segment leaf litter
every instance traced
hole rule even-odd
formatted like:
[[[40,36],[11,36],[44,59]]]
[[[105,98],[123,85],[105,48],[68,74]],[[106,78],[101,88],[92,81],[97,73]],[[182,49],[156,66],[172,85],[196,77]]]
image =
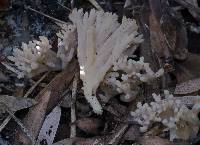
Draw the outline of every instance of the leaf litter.
[[[0,5],[0,42],[0,116],[1,124],[0,128],[1,134],[0,142],[23,145],[35,144],[60,145],[64,144],[89,145],[121,145],[173,145],[200,144],[199,133],[195,133],[200,123],[198,114],[200,110],[199,81],[199,31],[200,9],[198,0],[180,0],[170,1],[158,0],[140,1],[134,0],[114,1],[96,0],[80,1],[76,0],[68,1],[61,0],[57,1],[43,1],[1,0]],[[38,58],[25,47],[34,46],[34,42]],[[156,118],[154,113],[147,115],[154,108],[162,118]],[[137,120],[134,114],[138,114],[144,120]],[[153,117],[154,122],[144,122]],[[26,75],[21,78],[16,78],[22,73]],[[23,49],[27,56],[18,51]],[[33,69],[40,68],[39,74]],[[145,124],[150,124],[148,128],[144,128]],[[187,127],[192,124],[193,130]],[[31,71],[35,76],[28,75]],[[21,54],[15,56],[13,52]],[[181,127],[183,132],[178,132]],[[45,49],[43,53],[40,48]],[[40,36],[41,41],[37,41]],[[31,45],[26,45],[27,41]]]

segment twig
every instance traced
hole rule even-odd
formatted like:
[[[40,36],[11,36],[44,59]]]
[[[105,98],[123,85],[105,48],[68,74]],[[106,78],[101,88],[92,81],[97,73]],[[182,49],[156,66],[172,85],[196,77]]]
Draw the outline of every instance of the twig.
[[[8,123],[12,117],[9,115],[3,122],[0,127],[0,132],[3,130]]]
[[[200,8],[196,7],[190,3],[186,1],[182,0],[175,0],[176,2],[189,9],[198,13],[199,15],[200,13]]]
[[[100,6],[96,0],[87,0],[97,8],[95,9],[102,10],[103,10],[101,6]]]
[[[58,19],[52,17],[48,15],[34,9],[30,7],[24,7],[27,9],[37,13],[46,17],[50,19],[58,22],[62,24],[67,24],[67,23]]]
[[[69,8],[65,6],[58,2],[56,3],[67,10],[69,10],[70,12],[73,11]]]
[[[114,133],[110,140],[108,142],[109,145],[114,145],[118,144],[120,140],[128,128],[130,126],[126,124],[121,126],[120,127],[120,128],[117,133]]]
[[[19,125],[22,130],[31,141],[31,145],[34,145],[35,143],[35,142],[30,132],[23,124],[17,117],[16,118],[14,114],[5,104],[1,103],[6,110],[9,114],[11,118],[13,118],[18,125]]]
[[[75,122],[76,120],[76,107],[75,109],[76,101],[76,96],[77,88],[78,78],[78,74],[75,74],[75,76],[73,82],[72,94],[72,98],[71,113],[71,123]],[[76,137],[76,126],[77,125],[73,124],[71,126],[71,131],[70,138]]]
[[[24,96],[24,98],[27,98],[32,92],[41,81],[50,73],[48,72],[44,74],[32,87],[28,90]]]

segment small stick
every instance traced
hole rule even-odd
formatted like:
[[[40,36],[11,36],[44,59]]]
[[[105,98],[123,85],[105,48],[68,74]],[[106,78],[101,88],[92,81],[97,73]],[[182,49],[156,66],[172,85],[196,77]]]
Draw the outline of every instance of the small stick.
[[[27,98],[33,91],[44,78],[46,78],[46,76],[50,73],[48,72],[44,74],[32,87],[28,90],[24,96],[24,98]]]
[[[8,123],[12,117],[9,115],[7,117],[3,122],[0,127],[0,132],[3,130]]]
[[[1,103],[6,110],[9,114],[11,117],[12,118],[13,118],[18,125],[19,125],[22,130],[31,141],[31,145],[34,145],[35,143],[35,142],[31,134],[30,133],[30,132],[23,124],[17,117],[16,118],[14,114],[5,104]]]
[[[62,24],[67,24],[67,23],[58,19],[52,17],[48,15],[34,9],[30,7],[24,7],[27,9],[37,13],[46,17],[50,19],[58,22]]]
[[[66,9],[70,11],[70,12],[73,11],[69,8],[65,6],[58,2],[57,3],[57,4]]]
[[[130,125],[125,124],[125,125],[120,126],[120,128],[116,134],[115,133],[113,134],[114,136],[109,137],[111,138],[108,142],[109,145],[113,145],[118,144],[118,143],[122,137],[124,133],[125,133],[129,126]]]
[[[72,98],[71,113],[71,123],[74,123],[76,120],[76,109],[75,111],[76,107],[75,109],[76,101],[76,96],[77,88],[78,78],[78,74],[75,74],[75,76],[73,82],[72,94]],[[76,126],[77,125],[73,124],[71,126],[71,131],[70,138],[76,137]]]
[[[101,6],[100,6],[96,0],[88,0],[92,5],[93,3],[93,7],[94,6],[99,10],[103,10]]]

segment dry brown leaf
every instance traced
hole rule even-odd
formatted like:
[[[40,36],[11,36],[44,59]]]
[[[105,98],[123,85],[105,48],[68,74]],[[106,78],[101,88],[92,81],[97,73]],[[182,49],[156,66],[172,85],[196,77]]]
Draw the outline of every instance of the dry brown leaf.
[[[97,137],[85,138],[81,138],[77,137],[73,138],[67,138],[58,142],[57,142],[51,145],[105,145],[109,144],[105,141],[109,138],[106,136],[95,136]]]
[[[154,1],[155,0],[149,0],[150,2],[150,7],[152,12],[151,13],[149,19],[150,34],[151,46],[155,53],[156,51],[158,57],[159,56],[160,58],[165,57],[163,58],[167,59],[171,57],[171,54],[168,48],[164,34],[161,28],[160,21],[161,16],[162,14],[161,9],[161,5],[159,1],[158,0]]]
[[[144,137],[139,140],[139,143],[142,145],[190,145],[188,144],[183,142],[179,143],[175,143],[168,141],[170,140],[159,138],[161,137],[156,136],[154,137]]]
[[[85,132],[87,133],[94,134],[98,134],[100,133],[100,129],[102,129],[104,125],[102,121],[100,119],[94,118],[84,118],[77,120],[75,123],[77,126],[79,128]]]
[[[0,71],[0,82],[4,82],[8,81],[8,77],[5,75]]]
[[[63,140],[62,140],[52,144],[53,145],[72,145],[73,143],[73,139],[68,138]]]
[[[28,108],[36,104],[36,101],[32,99],[28,98],[19,97],[15,97],[6,95],[1,95],[0,98],[0,103],[2,103],[8,107],[11,111],[15,112],[22,109]],[[6,111],[3,108],[5,107],[0,107],[0,113],[4,113]]]
[[[72,144],[75,145],[107,145],[108,143],[106,141],[107,138],[103,136],[96,136],[98,137],[86,138],[88,139],[83,138],[79,138],[75,139],[74,143]]]
[[[192,93],[197,91],[200,90],[200,78],[195,78],[197,79],[190,80],[177,85],[176,86],[174,93],[174,94],[183,95]]]
[[[24,119],[24,124],[31,133],[35,139],[38,136],[39,132],[45,117],[47,113],[51,112],[51,110],[61,101],[62,97],[63,99],[62,92],[64,92],[72,81],[75,73],[76,72],[78,71],[78,64],[76,60],[69,65],[69,69],[64,71],[59,74],[42,90],[40,92],[36,97],[36,102],[37,100],[38,104],[34,106],[34,107],[30,109],[27,115]],[[26,145],[30,144],[29,143],[29,141],[22,133],[18,132],[16,134],[16,141],[19,140],[21,141],[21,144]]]
[[[109,105],[104,107],[104,111],[105,110],[109,112],[117,117],[121,117],[125,115],[126,115],[127,111],[127,107],[123,105],[119,104],[119,102],[118,101],[113,99],[112,102],[111,100]]]
[[[140,133],[139,126],[135,125],[131,125],[129,129],[127,131],[124,136],[124,140],[134,141],[138,139],[139,138],[141,134]]]

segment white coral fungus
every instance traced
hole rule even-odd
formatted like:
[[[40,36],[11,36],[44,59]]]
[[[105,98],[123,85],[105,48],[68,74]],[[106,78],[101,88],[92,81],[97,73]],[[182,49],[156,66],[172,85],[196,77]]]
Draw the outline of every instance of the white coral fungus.
[[[50,49],[53,47],[49,44],[49,40],[46,37],[42,36],[39,37],[40,41],[36,40],[31,41],[30,40],[28,44],[24,43],[23,42],[21,48],[14,48],[13,51],[13,56],[8,56],[9,60],[15,63],[16,68],[9,65],[5,63],[3,63],[7,68],[15,73],[16,73],[18,78],[22,78],[25,76],[32,77],[40,73],[47,71],[64,69],[73,57],[75,48],[76,46],[75,31],[75,27],[70,25],[68,26],[63,26],[63,30],[57,34],[59,36],[58,43],[58,51],[57,53]]]
[[[74,25],[63,25],[61,26],[62,30],[58,33],[57,32],[58,40],[58,48],[57,57],[59,57],[62,61],[62,68],[65,68],[71,60],[74,55],[74,52],[77,46],[76,28]]]
[[[145,63],[143,57],[141,57],[139,61],[136,61],[132,59],[128,59],[128,56],[124,55],[126,56],[121,57],[114,63],[114,67],[113,68],[114,72],[111,72],[106,75],[105,80],[106,84],[107,84],[113,87],[111,88],[116,88],[116,90],[120,93],[122,93],[121,97],[120,97],[122,101],[127,102],[131,101],[135,98],[137,94],[139,89],[139,85],[144,82],[147,83],[163,75],[164,71],[163,69],[159,69],[156,73],[150,68],[149,63]],[[121,71],[123,72],[121,76],[120,75],[117,71]]]
[[[164,92],[166,98],[162,100],[160,95],[153,94],[153,95],[155,102],[152,102],[149,104],[146,103],[142,105],[140,102],[137,105],[137,109],[133,112],[131,112],[131,113],[135,120],[136,121],[143,126],[139,129],[143,132],[145,132],[153,122],[159,122],[161,123],[169,129],[170,133],[170,139],[171,141],[176,138],[183,139],[188,139],[188,138],[197,134],[199,129],[200,122],[198,116],[198,114],[200,110],[200,105],[198,104],[194,105],[192,109],[191,110],[187,108],[185,104],[182,104],[182,101],[178,99],[174,99],[173,95],[171,94],[167,91]]]
[[[6,65],[5,65],[8,69],[17,73],[19,79],[25,76],[26,75],[29,77],[31,77],[37,74],[45,71],[49,68],[56,69],[54,68],[58,67],[59,62],[56,58],[56,53],[54,52],[50,49],[51,47],[47,38],[43,36],[40,36],[40,41],[35,40],[31,41],[30,40],[28,44],[24,43],[22,43],[21,49],[20,49],[17,48],[13,49],[13,56],[8,56],[8,59],[13,62],[14,62],[17,69],[10,67],[12,66]]]
[[[142,36],[137,33],[138,27],[135,20],[124,17],[121,24],[118,21],[118,15],[110,13],[101,11],[97,11],[93,9],[89,12],[83,13],[83,9],[74,9],[69,17],[73,23],[77,27],[78,43],[77,54],[80,67],[80,76],[83,82],[84,95],[88,101],[91,105],[94,111],[98,114],[102,114],[102,108],[99,102],[96,97],[96,90],[103,79],[106,73],[111,67],[115,63],[122,53],[124,51],[131,45],[133,45],[135,50],[137,45],[142,42]]]

